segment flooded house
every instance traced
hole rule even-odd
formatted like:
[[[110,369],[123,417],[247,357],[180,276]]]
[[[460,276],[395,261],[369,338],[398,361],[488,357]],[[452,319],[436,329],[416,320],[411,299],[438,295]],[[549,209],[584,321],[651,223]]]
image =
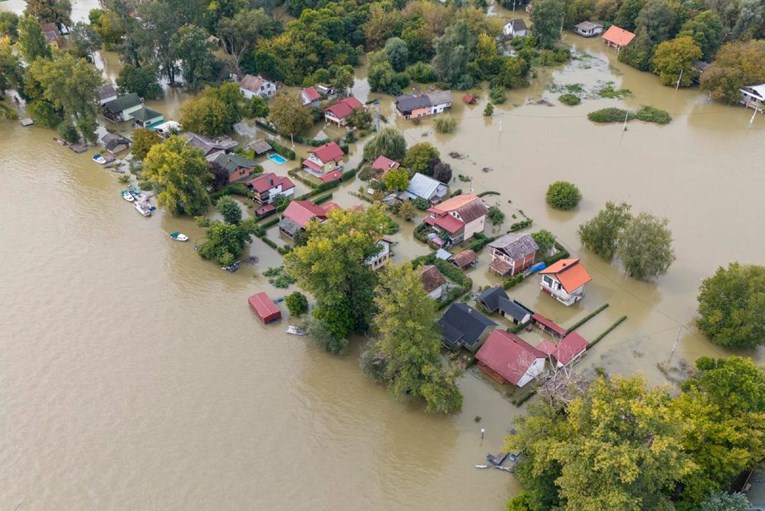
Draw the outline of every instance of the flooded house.
[[[448,258],[448,261],[454,265],[461,270],[465,270],[476,265],[478,260],[477,255],[474,251],[470,249],[466,249]]]
[[[556,343],[546,340],[539,344],[538,349],[550,357],[554,362],[558,368],[569,366],[575,362],[584,355],[589,345],[585,339],[575,332],[571,332],[563,336],[561,340]]]
[[[131,114],[134,121],[135,126],[139,128],[145,128],[150,129],[154,126],[156,126],[164,122],[163,114],[144,106]]]
[[[101,142],[106,151],[111,155],[115,155],[128,149],[130,145],[130,140],[117,134],[109,132],[101,138]]]
[[[765,82],[764,84],[747,86],[740,89],[741,97],[740,102],[747,108],[752,108],[761,113],[765,104]]]
[[[254,193],[254,201],[260,206],[272,204],[278,196],[289,197],[293,197],[295,187],[294,183],[286,176],[279,176],[274,173],[266,173],[248,182],[247,185]]]
[[[56,23],[43,23],[41,27],[46,40],[49,44],[54,45],[60,49],[65,45],[63,40],[61,31]]]
[[[584,285],[593,280],[578,258],[576,259],[562,259],[539,272],[542,277],[540,284],[541,290],[550,295],[566,306],[570,306],[582,299],[584,295]]]
[[[139,96],[133,92],[129,94],[120,95],[116,98],[103,104],[102,111],[103,115],[112,122],[124,122],[132,119],[132,114],[143,107],[143,102]]]
[[[253,76],[255,75],[246,74],[239,82],[239,87],[241,92],[247,99],[251,99],[256,96],[266,99],[269,98],[275,94],[277,88],[275,83],[266,79],[259,75]]]
[[[108,83],[99,88],[99,104],[103,107],[107,103],[116,99],[117,99],[118,95],[116,87],[112,83]]]
[[[483,314],[463,302],[451,304],[444,314],[437,322],[441,329],[443,344],[450,349],[456,349],[463,348],[474,353],[482,345],[492,331],[497,327],[496,323]]]
[[[503,28],[503,34],[508,38],[523,37],[528,35],[528,28],[524,20],[520,18],[514,19],[505,24]]]
[[[533,314],[533,311],[524,306],[515,300],[511,300],[505,290],[500,286],[496,286],[486,290],[476,298],[476,302],[481,304],[491,313],[499,312],[501,316],[510,318],[515,325],[525,325],[530,321]]]
[[[435,265],[424,265],[419,270],[419,276],[428,297],[434,300],[439,301],[446,295],[448,287],[447,281]]]
[[[233,183],[244,179],[254,172],[254,171],[257,166],[256,162],[236,154],[227,154],[223,153],[218,155],[214,162],[224,169],[227,173],[229,183]]]
[[[354,111],[365,108],[363,104],[356,98],[351,96],[339,100],[324,111],[325,119],[326,123],[332,123],[338,126],[343,126],[347,125],[350,118]]]
[[[410,200],[423,199],[434,205],[440,203],[448,194],[448,186],[433,178],[420,173],[415,173],[410,180],[406,189],[399,194],[398,198],[401,200]]]
[[[316,219],[322,221],[326,219],[329,212],[338,206],[331,202],[323,206],[315,204],[312,200],[298,200],[292,201],[283,213],[279,226],[280,233],[291,239],[300,230],[304,230],[312,220]]]
[[[613,25],[603,34],[602,39],[607,46],[615,48],[619,50],[630,44],[635,37],[635,34],[631,32],[614,25]]]
[[[239,144],[231,138],[225,137],[214,139],[191,132],[187,132],[182,135],[186,138],[190,146],[201,150],[208,162],[213,162],[222,154],[228,154]]]
[[[321,178],[337,169],[345,154],[338,144],[334,142],[330,142],[308,151],[308,158],[302,162],[305,170],[314,175]]]
[[[488,244],[492,250],[490,268],[502,276],[508,275],[513,276],[524,271],[524,270],[533,265],[539,247],[533,239],[530,234],[509,233]]]
[[[379,250],[375,255],[370,257],[364,262],[374,271],[376,271],[384,266],[390,259],[392,255],[392,242],[384,237],[377,242]]]
[[[593,37],[601,34],[604,28],[602,24],[589,21],[584,21],[574,26],[575,32],[579,35],[585,37]]]
[[[453,97],[451,91],[443,91],[433,90],[420,95],[413,95],[409,94],[396,97],[395,106],[397,115],[406,119],[411,119],[434,115],[443,112],[452,106]]]
[[[463,194],[451,198],[427,210],[429,215],[424,221],[439,232],[439,238],[447,245],[455,245],[472,238],[475,233],[483,233],[485,226],[485,221],[488,209],[480,198],[472,194]]]
[[[320,101],[322,97],[315,87],[311,86],[301,90],[301,100],[304,107],[313,108],[318,108]]]
[[[371,168],[374,172],[378,180],[383,178],[390,170],[394,170],[400,168],[400,163],[390,159],[385,156],[381,155],[371,164]]]
[[[488,337],[483,345],[475,355],[480,369],[500,383],[508,382],[519,387],[523,387],[535,378],[544,373],[547,359],[546,354],[516,335],[502,330],[495,330]]]

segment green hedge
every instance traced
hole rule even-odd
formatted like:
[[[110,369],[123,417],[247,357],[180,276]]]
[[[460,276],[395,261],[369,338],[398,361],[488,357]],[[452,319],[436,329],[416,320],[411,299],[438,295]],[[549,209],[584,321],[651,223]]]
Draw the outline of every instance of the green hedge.
[[[312,201],[316,204],[323,204],[323,203],[328,201],[329,200],[334,196],[331,192],[320,196],[318,196]]]
[[[570,254],[562,245],[557,242],[556,241],[555,246],[557,250],[556,254],[545,259],[544,261],[547,267],[562,259],[569,258]]]
[[[348,181],[352,179],[356,176],[358,168],[354,168],[347,171],[343,172],[341,179],[342,183]]]
[[[477,232],[474,236],[475,236],[476,240],[472,242],[468,245],[468,249],[472,250],[478,254],[485,246],[494,241],[497,237],[487,237]]]
[[[413,232],[415,239],[424,243],[428,242],[427,236],[425,232],[431,227],[424,222],[422,222],[416,226]]]
[[[623,316],[597,337],[589,344],[588,349],[592,348],[594,346],[599,342],[609,333],[627,319],[627,315]]]
[[[268,124],[264,122],[259,120],[255,120],[255,124],[262,129],[269,133],[276,135],[277,133],[275,129]]]
[[[523,281],[526,278],[521,274],[517,274],[505,282],[503,284],[503,289],[508,290],[514,287]]]
[[[417,257],[411,261],[413,268],[418,268],[419,266],[433,264],[436,259],[435,252],[422,256]]]
[[[529,218],[525,220],[512,224],[510,228],[510,232],[515,232],[526,228],[531,226],[533,224],[533,220]]]
[[[606,303],[574,324],[570,328],[566,329],[566,333],[572,332],[574,331],[588,321],[608,307],[610,304]]]
[[[488,190],[490,191],[485,191],[478,194],[476,195],[479,197],[481,197],[493,195],[500,195],[500,193],[499,192]]]
[[[435,259],[434,264],[444,276],[462,286],[467,286],[469,283],[472,288],[472,280],[468,277],[459,269],[450,262],[440,259]]]
[[[278,251],[278,247],[277,244],[267,237],[266,238],[265,236],[261,238],[264,243],[274,249],[277,249]]]
[[[454,197],[462,194],[462,190],[460,189],[456,189],[450,196],[450,197]]]
[[[281,221],[278,217],[273,217],[257,225],[263,229],[267,229],[276,225]]]

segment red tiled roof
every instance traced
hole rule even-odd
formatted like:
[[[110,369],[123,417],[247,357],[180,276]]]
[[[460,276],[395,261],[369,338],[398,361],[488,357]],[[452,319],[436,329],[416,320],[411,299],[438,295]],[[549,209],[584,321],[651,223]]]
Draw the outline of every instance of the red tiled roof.
[[[266,173],[248,182],[248,186],[259,193],[265,192],[280,185],[282,186],[282,190],[286,190],[294,188],[294,184],[288,177],[278,176],[273,173]]]
[[[340,180],[342,176],[341,172],[337,170],[333,170],[333,171],[327,173],[321,176],[320,179],[323,182],[329,182],[333,181]]]
[[[325,112],[329,112],[338,119],[344,119],[352,114],[356,109],[364,107],[363,105],[359,100],[354,97],[349,97],[340,100],[336,103],[325,110]]]
[[[463,97],[463,101],[467,104],[472,104],[476,103],[476,101],[475,97],[470,94],[465,94]]]
[[[429,209],[428,212],[434,213],[441,215],[452,212],[458,214],[464,223],[469,223],[487,214],[488,209],[481,199],[472,194],[463,194],[449,199]]]
[[[575,357],[586,350],[588,346],[587,341],[575,332],[573,332],[568,334],[558,343],[556,352],[554,356],[561,364],[566,365]]]
[[[372,163],[371,168],[375,170],[380,170],[386,172],[391,169],[397,169],[400,167],[400,163],[381,155]]]
[[[529,344],[517,335],[500,330],[495,330],[489,336],[476,355],[476,359],[509,382],[517,385],[535,361],[540,358],[545,359],[546,354]]]
[[[338,162],[346,155],[336,142],[330,142],[309,151],[325,164],[331,161]]]
[[[321,206],[325,213],[325,215],[331,212],[331,211],[340,210],[342,209],[337,203],[333,201],[329,201]]]
[[[566,292],[570,293],[584,285],[592,280],[589,274],[578,259],[562,259],[540,272],[542,274],[553,275],[562,285]]]
[[[544,340],[536,347],[542,352],[549,356],[554,356],[557,350],[557,345],[549,340]]]
[[[430,293],[447,282],[439,270],[433,265],[426,265],[421,268],[420,273],[420,278],[426,293]]]
[[[480,200],[476,195],[470,194],[463,194],[453,197],[429,209],[428,212],[435,212],[439,214],[447,213],[460,208],[476,200]]]
[[[321,99],[321,95],[318,92],[314,87],[308,87],[302,91],[306,99],[310,102],[316,101]]]
[[[477,256],[474,250],[466,249],[456,254],[450,258],[453,262],[457,264],[460,268],[464,268],[473,263],[477,260]]]
[[[635,38],[635,34],[631,32],[614,25],[613,25],[603,34],[602,38],[614,45],[621,47],[625,47]]]
[[[303,163],[305,167],[306,166],[317,172],[322,172],[323,168],[316,163],[310,160],[305,159]]]
[[[457,233],[460,229],[464,227],[464,222],[461,221],[450,215],[446,214],[446,215],[435,217],[427,217],[424,221],[430,225],[439,227],[445,230],[451,234]]]
[[[495,271],[500,275],[504,275],[508,273],[512,268],[510,264],[500,258],[494,258],[488,266]]]
[[[253,295],[248,298],[250,306],[258,315],[264,323],[268,323],[277,319],[281,318],[281,311],[274,303],[264,291]]]
[[[561,336],[565,335],[566,330],[559,325],[538,313],[534,313],[531,318],[536,322],[551,330],[557,334]]]
[[[326,210],[320,206],[310,201],[304,200],[302,201],[292,201],[284,212],[283,216],[302,228],[305,228],[312,219],[317,218],[323,219],[326,218]]]

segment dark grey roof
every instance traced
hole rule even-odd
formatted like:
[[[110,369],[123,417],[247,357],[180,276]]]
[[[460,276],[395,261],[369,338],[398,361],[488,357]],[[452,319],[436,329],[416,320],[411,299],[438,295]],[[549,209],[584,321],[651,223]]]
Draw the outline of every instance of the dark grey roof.
[[[99,90],[99,98],[102,100],[113,96],[117,96],[117,92],[113,84],[109,83],[102,86]]]
[[[397,109],[401,112],[407,112],[415,109],[429,107],[431,106],[430,99],[426,96],[403,95],[396,98],[396,103]]]
[[[442,336],[446,344],[455,343],[454,338],[458,339],[460,345],[468,349],[472,349],[478,342],[481,336],[487,328],[497,327],[496,323],[481,313],[464,303],[454,303],[447,310],[442,317],[437,322],[442,328]]]
[[[603,26],[602,24],[596,23],[589,21],[584,21],[574,26],[576,28],[583,31],[588,31],[598,27],[602,28]]]
[[[515,300],[511,301],[508,298],[500,297],[498,303],[498,309],[505,314],[520,322],[528,315],[533,314],[533,311],[527,308]]]
[[[705,71],[707,69],[712,65],[704,61],[699,60],[695,60],[693,63],[693,68],[701,72]]]
[[[509,23],[513,28],[513,30],[517,32],[518,31],[527,30],[527,27],[524,20],[519,18],[520,19],[515,19],[510,21]]]
[[[481,303],[492,313],[498,310],[499,306],[499,299],[501,298],[508,299],[508,296],[504,289],[500,286],[496,286],[485,291],[475,300],[480,303]]]
[[[113,133],[108,133],[102,137],[101,140],[104,146],[108,150],[112,150],[121,145],[125,145],[126,147],[130,144],[129,140],[117,134]]]
[[[509,233],[488,244],[490,247],[498,249],[505,253],[513,259],[520,259],[536,252],[540,248],[529,234]]]
[[[300,226],[295,223],[287,218],[282,218],[278,225],[280,229],[286,232],[291,236],[301,229]]]
[[[104,107],[114,114],[118,114],[129,108],[141,105],[142,101],[138,95],[134,93],[129,93],[131,94],[122,95],[111,101],[105,103]]]
[[[146,107],[142,107],[142,108],[130,114],[131,117],[142,122],[145,122],[154,119],[158,117],[163,117],[161,113]]]

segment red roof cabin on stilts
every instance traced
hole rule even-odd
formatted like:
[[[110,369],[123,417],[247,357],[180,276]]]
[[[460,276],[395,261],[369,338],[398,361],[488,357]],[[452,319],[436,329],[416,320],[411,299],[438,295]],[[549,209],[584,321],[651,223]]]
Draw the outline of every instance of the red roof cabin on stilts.
[[[265,324],[281,319],[281,311],[265,292],[261,292],[253,295],[248,298],[248,301],[251,307]]]

